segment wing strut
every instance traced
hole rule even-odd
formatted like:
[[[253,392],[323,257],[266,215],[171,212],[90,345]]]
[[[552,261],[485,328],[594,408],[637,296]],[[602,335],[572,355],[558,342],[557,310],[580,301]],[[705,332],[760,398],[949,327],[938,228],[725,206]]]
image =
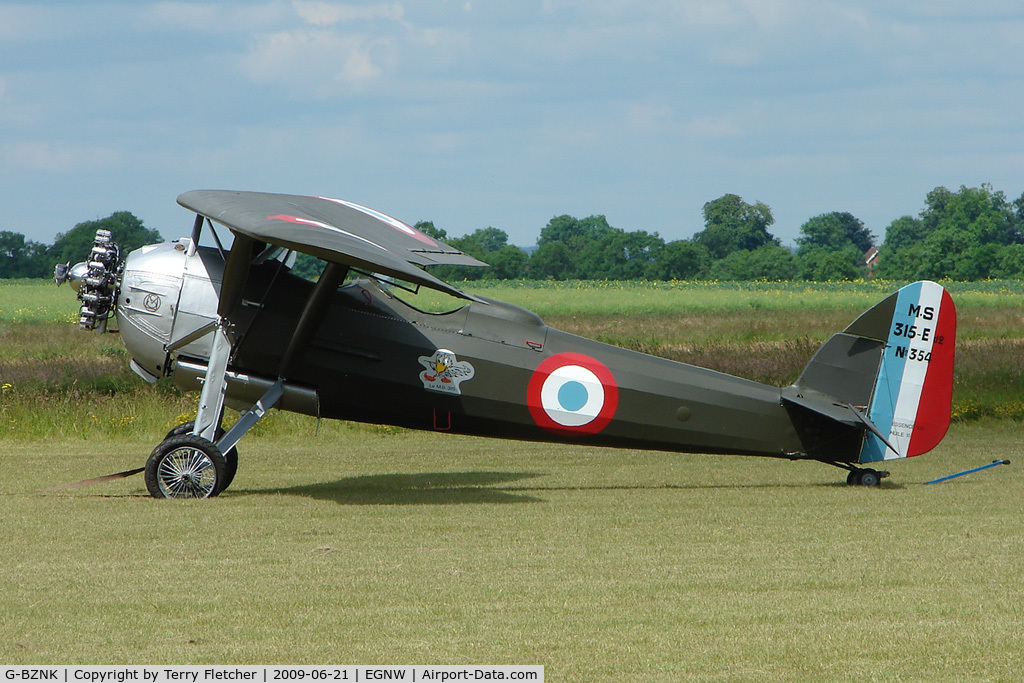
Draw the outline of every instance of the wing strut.
[[[244,287],[247,280],[252,259],[257,250],[261,250],[260,244],[254,239],[245,235],[236,233],[233,245],[228,255],[223,276],[217,314],[223,318],[229,318],[241,303]]]
[[[307,301],[280,365],[278,375],[282,379],[291,371],[294,360],[303,353],[319,327],[320,323],[330,304],[332,296],[343,282],[349,270],[349,266],[327,261],[324,271],[321,274],[310,297]]]
[[[227,331],[229,323],[227,317],[241,301],[244,282],[248,272],[249,259],[259,245],[256,241],[241,235],[236,235],[236,242],[229,255],[222,287],[219,311],[221,318],[219,322],[206,326],[189,337],[203,336],[213,330],[215,335],[201,394],[193,433],[213,442],[221,425],[225,393],[227,388],[227,368],[231,353],[231,344]],[[286,376],[312,340],[329,306],[333,295],[348,273],[349,266],[328,262],[307,301],[281,362],[277,380],[266,392],[216,444],[224,453],[229,450],[281,399]]]

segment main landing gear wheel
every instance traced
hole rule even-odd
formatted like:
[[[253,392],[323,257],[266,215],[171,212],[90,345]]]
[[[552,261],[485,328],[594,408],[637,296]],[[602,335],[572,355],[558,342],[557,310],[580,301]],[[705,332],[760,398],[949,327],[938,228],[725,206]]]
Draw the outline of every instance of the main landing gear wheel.
[[[225,465],[223,481],[219,488],[218,494],[224,491],[230,486],[237,471],[238,461],[237,449],[233,447],[223,454],[225,461]],[[189,421],[178,425],[170,430],[165,437],[165,440],[177,435],[190,434],[194,428],[194,421]],[[217,429],[217,439],[220,440],[224,433],[224,429]]]
[[[849,472],[847,480],[848,485],[875,486],[879,486],[882,478],[888,475],[888,472],[881,472],[871,469],[854,469]]]
[[[145,469],[145,481],[148,492],[155,498],[204,498],[216,496],[222,491],[226,465],[225,458],[216,445],[201,437],[191,434],[182,434],[168,437],[156,447],[148,459]]]

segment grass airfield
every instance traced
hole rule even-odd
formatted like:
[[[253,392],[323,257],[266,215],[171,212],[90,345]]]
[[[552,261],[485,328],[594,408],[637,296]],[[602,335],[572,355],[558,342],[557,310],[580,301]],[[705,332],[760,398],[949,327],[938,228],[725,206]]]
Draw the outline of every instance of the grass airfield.
[[[847,487],[843,471],[815,463],[593,449],[356,428],[252,438],[241,444],[239,475],[229,492],[209,501],[157,501],[146,496],[141,476],[46,495],[30,491],[141,465],[154,440],[124,439],[6,443],[0,455],[0,508],[5,532],[0,540],[0,658],[6,663],[423,663],[544,664],[550,680],[908,680],[1016,680],[1023,651],[1024,602],[1019,571],[1024,562],[1020,515],[1024,486],[1018,462],[927,487],[922,482],[1003,458],[1015,459],[1023,438],[1018,422],[1003,420],[958,424],[933,454],[891,464],[892,476],[878,489]]]
[[[159,501],[147,497],[141,476],[43,495],[32,491],[140,466],[168,428],[195,415],[195,396],[140,386],[117,337],[78,334],[73,296],[46,283],[0,283],[0,662],[10,664],[306,664],[542,664],[552,681],[1019,681],[1024,619],[1021,446],[1024,441],[1024,284],[972,283],[952,287],[960,322],[951,435],[931,454],[886,465],[893,475],[878,488],[847,487],[844,471],[816,463],[610,450],[521,443],[324,422],[273,412],[241,443],[239,475],[224,496],[206,501]],[[499,284],[478,293],[530,307],[556,328],[781,386],[792,381],[820,343],[897,285],[872,282],[846,285],[706,284]],[[931,479],[990,463],[997,458],[1014,463],[928,487]]]

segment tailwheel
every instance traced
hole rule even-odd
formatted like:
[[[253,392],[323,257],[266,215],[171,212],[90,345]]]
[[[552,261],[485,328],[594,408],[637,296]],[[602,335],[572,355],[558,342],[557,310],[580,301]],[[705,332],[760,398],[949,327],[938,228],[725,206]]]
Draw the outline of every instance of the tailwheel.
[[[216,445],[201,437],[191,434],[181,434],[168,437],[156,447],[148,459],[145,469],[145,481],[148,492],[155,498],[206,498],[218,495],[224,487],[226,460]]]
[[[872,469],[851,469],[847,478],[847,483],[853,486],[857,485],[864,486],[876,486],[880,485],[882,479],[888,476],[889,472],[882,472]]]

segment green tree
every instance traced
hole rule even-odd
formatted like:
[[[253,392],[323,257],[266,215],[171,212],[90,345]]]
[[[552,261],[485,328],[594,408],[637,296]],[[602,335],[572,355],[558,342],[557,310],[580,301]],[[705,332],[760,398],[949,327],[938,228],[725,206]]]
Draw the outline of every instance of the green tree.
[[[800,227],[800,236],[795,240],[799,246],[798,255],[814,249],[822,249],[838,251],[852,245],[862,255],[874,245],[874,237],[861,221],[848,212],[832,212],[812,217]]]
[[[780,241],[769,233],[767,228],[775,223],[770,208],[760,201],[752,205],[745,202],[738,195],[726,194],[719,198],[705,204],[703,210],[705,229],[694,235],[694,242],[704,246],[716,260],[738,251],[751,251],[767,245],[780,246]]]
[[[527,255],[519,248],[508,244],[508,234],[496,227],[478,229],[469,235],[445,240],[447,244],[485,263],[490,264],[488,268],[465,266],[439,266],[431,271],[440,278],[446,280],[511,279],[523,277]]]
[[[525,276],[528,257],[525,251],[513,245],[505,245],[488,254],[489,271],[483,276],[488,279],[517,279]]]
[[[846,281],[856,279],[862,275],[863,253],[855,246],[849,244],[838,250],[820,247],[805,250],[797,254],[798,277],[804,280],[820,282],[833,281]]]
[[[541,232],[537,242],[539,248],[550,242],[560,242],[566,245],[572,252],[583,252],[588,245],[603,238],[614,230],[608,223],[606,217],[602,215],[593,215],[583,219],[578,219],[567,214],[553,217]]]
[[[105,229],[110,231],[114,240],[122,249],[122,254],[126,254],[144,245],[162,242],[163,239],[158,231],[146,228],[141,220],[128,211],[120,211],[112,214],[106,218],[80,223],[66,233],[58,234],[49,254],[55,263],[74,263],[84,260],[89,256],[97,230]]]
[[[1002,247],[997,256],[997,264],[992,268],[991,277],[1002,279],[1020,279],[1024,278],[1024,244],[1015,244]]]
[[[1021,225],[1012,205],[1001,191],[993,191],[992,185],[984,184],[977,188],[961,187],[959,192],[954,193],[943,187],[937,188],[928,194],[925,208],[921,215],[924,229],[927,234],[940,230],[953,229],[969,232],[975,235],[979,243],[1011,244],[1022,243]]]
[[[919,219],[905,217],[893,222],[887,230],[885,242],[879,256],[879,267],[876,272],[881,277],[896,279],[914,279],[918,278],[968,280],[983,279],[991,276],[1002,268],[1000,260],[1004,247],[1024,243],[1020,210],[1024,205],[1023,201],[1009,203],[1002,192],[994,191],[989,184],[976,188],[961,187],[957,193],[940,186],[929,193]]]
[[[878,263],[875,269],[875,275],[883,279],[902,280],[919,280],[918,272],[923,266],[923,241],[926,233],[923,222],[918,218],[904,216],[890,223],[886,230],[885,241],[879,250]]]
[[[782,281],[793,279],[797,273],[796,259],[790,250],[775,244],[769,244],[753,250],[736,250],[715,263],[712,268],[712,273],[717,279],[743,281],[755,280]]]
[[[314,256],[305,253],[297,252],[295,255],[295,262],[290,271],[295,275],[310,280],[317,280],[320,276],[326,266],[326,262]]]
[[[23,234],[9,231],[0,231],[0,278],[41,278],[53,275],[53,264],[48,256],[48,248],[44,245],[33,241],[27,240]]]
[[[648,276],[653,279],[668,280],[689,280],[702,278],[707,274],[711,261],[710,254],[704,246],[691,241],[678,240],[666,243],[656,257],[650,268]]]
[[[664,246],[664,242],[658,235],[640,231],[627,232],[613,227],[600,238],[586,246],[579,258],[579,272],[582,277],[589,279],[599,279],[618,280],[639,279],[647,276],[659,252]]]
[[[642,230],[628,232],[609,225],[605,216],[596,214],[580,220],[567,214],[552,218],[542,231],[538,241],[538,249],[531,258],[529,272],[532,277],[543,279],[568,279],[573,278],[621,280],[645,278],[665,243],[659,236]]]
[[[903,216],[890,224],[886,230],[885,240],[883,245],[886,250],[898,250],[919,245],[927,233],[923,220],[909,216]]]
[[[530,278],[543,280],[547,279],[558,280],[571,279],[577,277],[576,265],[569,248],[565,243],[558,241],[549,241],[539,246],[530,258],[527,267]]]
[[[413,227],[430,237],[436,240],[445,241],[447,240],[447,234],[445,230],[437,228],[432,221],[418,221]]]
[[[508,235],[502,230],[492,227],[478,229],[465,238],[475,243],[482,249],[484,253],[490,253],[495,252],[508,245]]]
[[[921,261],[915,277],[936,280],[946,278],[959,281],[968,281],[986,279],[993,264],[992,257],[1000,245],[992,244],[982,244],[977,235],[970,231],[950,228],[935,230],[926,236],[921,249]]]

